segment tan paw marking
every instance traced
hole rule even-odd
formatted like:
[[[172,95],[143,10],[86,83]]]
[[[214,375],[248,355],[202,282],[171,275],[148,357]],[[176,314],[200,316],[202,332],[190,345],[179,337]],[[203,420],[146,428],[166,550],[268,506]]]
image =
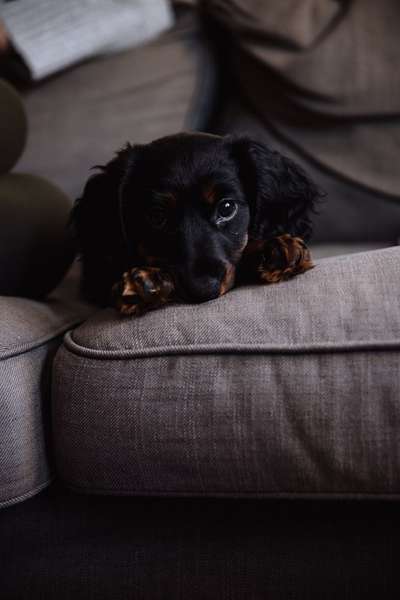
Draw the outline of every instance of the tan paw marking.
[[[267,245],[264,250],[264,263],[259,267],[260,279],[263,283],[275,283],[289,279],[314,267],[309,250],[302,239],[285,234],[272,239]]]
[[[173,283],[171,277],[159,268],[150,267],[148,268],[134,268],[124,273],[121,281],[114,285],[113,292],[116,307],[121,314],[129,316],[133,315],[137,316],[162,305],[169,301],[174,290]]]

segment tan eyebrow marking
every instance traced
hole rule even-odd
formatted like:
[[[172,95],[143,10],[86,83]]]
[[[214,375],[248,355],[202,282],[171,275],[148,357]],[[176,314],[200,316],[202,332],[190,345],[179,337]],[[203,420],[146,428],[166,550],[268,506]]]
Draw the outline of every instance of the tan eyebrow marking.
[[[236,268],[233,264],[227,263],[224,277],[220,285],[219,295],[221,296],[223,295],[233,287],[235,279]]]
[[[169,192],[163,192],[153,191],[153,195],[155,199],[161,201],[161,202],[165,202],[170,209],[175,209],[177,204],[177,200],[173,193]]]
[[[213,184],[210,184],[204,189],[203,194],[203,198],[206,203],[210,205],[212,205],[216,203],[217,197],[215,188]]]

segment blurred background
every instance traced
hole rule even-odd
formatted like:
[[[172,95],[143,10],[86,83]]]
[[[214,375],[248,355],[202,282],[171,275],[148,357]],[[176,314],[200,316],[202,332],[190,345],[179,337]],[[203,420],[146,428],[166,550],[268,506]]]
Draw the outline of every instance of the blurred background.
[[[183,130],[198,130],[224,134],[245,132],[299,161],[326,194],[315,218],[314,243],[320,245],[320,253],[330,254],[398,244],[400,236],[400,95],[399,58],[400,3],[396,0],[227,0],[68,0],[14,0],[0,3],[0,103],[1,150],[4,156],[17,144],[13,157],[3,168],[39,175],[58,187],[71,201],[79,195],[93,165],[106,163],[125,142],[140,143]],[[11,83],[22,98],[27,125],[21,126],[21,116],[6,116]]]

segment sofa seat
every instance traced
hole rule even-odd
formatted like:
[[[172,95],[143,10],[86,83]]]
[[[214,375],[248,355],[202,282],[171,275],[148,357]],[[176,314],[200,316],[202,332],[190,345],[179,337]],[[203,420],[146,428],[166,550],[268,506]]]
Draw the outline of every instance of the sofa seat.
[[[52,476],[52,470],[48,445],[49,440],[48,429],[49,425],[51,361],[66,331],[75,326],[93,312],[93,308],[79,300],[77,292],[77,269],[73,268],[62,284],[49,297],[45,302],[35,301],[25,298],[0,296],[0,507],[9,505],[30,497],[48,485]]]
[[[101,310],[66,336],[53,365],[53,430],[57,471],[69,487],[82,492],[121,495],[344,496],[392,496],[400,493],[400,247],[392,248],[319,260],[315,269],[290,281],[273,286],[252,286],[235,289],[222,298],[200,305],[173,304],[137,319],[120,317],[113,309]]]

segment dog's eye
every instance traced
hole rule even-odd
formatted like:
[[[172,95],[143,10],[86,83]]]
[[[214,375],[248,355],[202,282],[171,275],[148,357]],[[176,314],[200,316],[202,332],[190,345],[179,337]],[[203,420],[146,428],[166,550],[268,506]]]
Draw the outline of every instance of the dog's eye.
[[[217,223],[231,220],[236,214],[238,208],[236,203],[232,200],[228,198],[223,198],[218,204],[216,210]]]

